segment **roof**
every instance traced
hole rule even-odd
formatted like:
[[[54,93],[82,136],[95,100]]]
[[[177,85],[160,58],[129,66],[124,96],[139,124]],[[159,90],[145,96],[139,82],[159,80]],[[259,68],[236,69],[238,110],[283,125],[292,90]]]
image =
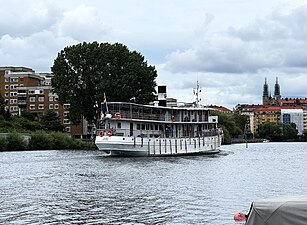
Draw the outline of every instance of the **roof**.
[[[233,112],[231,110],[223,106],[210,105],[209,107],[215,109],[219,111],[228,113]]]
[[[281,104],[295,104],[296,101],[299,100],[301,104],[307,104],[307,98],[285,98],[280,100]]]
[[[274,225],[307,225],[307,196],[279,196],[281,197],[270,198],[253,202],[248,217],[248,219],[245,225],[269,225],[267,224]]]
[[[257,107],[254,111],[256,112],[267,111],[280,111],[281,109],[281,107],[279,106],[263,106],[258,108]]]

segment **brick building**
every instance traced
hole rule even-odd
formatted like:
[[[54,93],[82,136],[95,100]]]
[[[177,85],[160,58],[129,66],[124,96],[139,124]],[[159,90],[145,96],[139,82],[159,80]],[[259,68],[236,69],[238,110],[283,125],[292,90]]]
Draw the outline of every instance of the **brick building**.
[[[21,115],[23,111],[29,112],[37,118],[39,118],[49,110],[56,112],[60,118],[62,124],[65,128],[65,131],[76,137],[83,137],[84,135],[88,135],[87,124],[84,119],[80,125],[73,125],[68,118],[69,108],[70,104],[61,104],[58,99],[58,97],[52,90],[51,82],[52,74],[50,73],[35,73],[35,71],[29,68],[23,67],[0,67],[0,93],[7,102],[6,109],[14,116]]]

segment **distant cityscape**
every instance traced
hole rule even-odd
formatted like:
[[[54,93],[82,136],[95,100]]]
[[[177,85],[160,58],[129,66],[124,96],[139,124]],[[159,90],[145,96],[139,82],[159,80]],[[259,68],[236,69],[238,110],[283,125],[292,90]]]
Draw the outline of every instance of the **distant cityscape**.
[[[73,136],[79,138],[90,135],[87,121],[83,120],[79,125],[73,125],[68,117],[70,104],[60,103],[57,94],[53,93],[51,81],[52,77],[52,73],[36,73],[32,68],[8,66],[6,67],[0,67],[0,93],[7,103],[6,109],[11,115],[15,116],[20,115],[24,112],[29,112],[38,118],[43,115],[49,110],[56,112],[61,120],[62,125],[65,127],[65,131],[69,133]],[[281,90],[277,77],[274,89],[274,95],[271,96],[267,79],[265,79],[263,87],[262,104],[238,104],[233,111],[222,106],[210,105],[210,108],[225,113],[238,113],[242,115],[248,116],[248,128],[251,133],[256,133],[259,125],[268,122],[295,123],[299,135],[302,135],[304,131],[307,131],[307,98],[281,98]],[[194,103],[177,103],[177,100],[173,98],[166,98],[165,106],[178,106],[182,104],[189,106]]]

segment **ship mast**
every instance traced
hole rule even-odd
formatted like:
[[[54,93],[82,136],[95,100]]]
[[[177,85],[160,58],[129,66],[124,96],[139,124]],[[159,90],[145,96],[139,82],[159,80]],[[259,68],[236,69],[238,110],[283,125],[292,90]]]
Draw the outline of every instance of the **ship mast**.
[[[194,87],[193,92],[196,97],[195,107],[199,107],[200,106],[199,102],[200,104],[201,98],[199,96],[201,91],[198,80],[197,79],[197,83],[196,90]]]

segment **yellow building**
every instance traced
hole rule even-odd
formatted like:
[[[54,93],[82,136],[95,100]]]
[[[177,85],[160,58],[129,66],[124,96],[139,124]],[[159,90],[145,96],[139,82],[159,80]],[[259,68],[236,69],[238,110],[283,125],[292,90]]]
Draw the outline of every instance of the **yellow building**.
[[[254,118],[253,127],[253,133],[256,132],[259,126],[259,125],[263,124],[267,122],[281,122],[281,107],[279,106],[263,106],[254,110],[254,115],[253,120]]]

